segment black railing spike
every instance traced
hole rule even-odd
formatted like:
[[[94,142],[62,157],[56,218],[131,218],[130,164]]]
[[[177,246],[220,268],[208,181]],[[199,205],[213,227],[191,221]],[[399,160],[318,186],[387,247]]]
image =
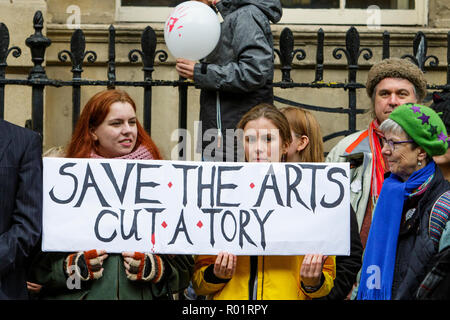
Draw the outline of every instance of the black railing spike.
[[[21,48],[14,46],[10,48],[9,47],[10,40],[9,31],[7,27],[4,23],[0,23],[0,75],[3,70],[1,69],[7,66],[7,61],[6,63],[7,58],[12,51],[12,55],[16,58],[20,57],[22,52]]]
[[[181,129],[181,131],[185,131],[187,128],[188,106],[188,88],[187,83],[184,78],[180,76],[179,79],[180,84],[178,87],[179,102],[178,103],[178,129]],[[178,143],[178,156],[179,160],[187,160],[188,155],[187,141],[180,133]]]
[[[144,80],[152,80],[152,74],[154,70],[154,62],[156,50],[157,39],[155,31],[148,25],[144,30],[142,34],[141,41],[142,55],[144,75]]]
[[[447,34],[447,84],[449,84],[450,82],[450,30]]]
[[[280,34],[279,45],[280,49],[274,49],[274,51],[278,56],[280,60],[281,67],[280,67],[282,74],[282,82],[292,82],[290,73],[292,69],[292,57],[294,42],[292,31],[288,28],[284,28]]]
[[[58,59],[62,62],[66,62],[68,57],[71,59],[72,67],[73,79],[81,79],[81,74],[83,71],[83,67],[84,59],[87,57],[88,62],[93,63],[97,60],[97,56],[96,52],[92,51],[86,51],[86,42],[84,32],[80,29],[76,29],[73,33],[71,38],[70,51],[66,50],[63,50],[58,53]]]
[[[149,81],[152,79],[152,73],[154,70],[154,66],[155,58],[157,55],[160,62],[164,62],[168,59],[168,55],[166,51],[162,50],[156,50],[157,38],[153,28],[147,26],[144,30],[141,36],[141,50],[137,49],[134,49],[129,52],[128,57],[129,61],[133,63],[138,61],[138,56],[140,56],[142,60],[144,75],[144,80]]]
[[[390,57],[390,33],[386,30],[384,30],[382,38],[383,38],[382,53],[382,59],[389,59]]]
[[[27,38],[25,44],[30,48],[32,57],[32,61],[34,65],[29,75],[29,79],[46,79],[47,77],[44,69],[42,65],[44,61],[46,48],[51,45],[51,40],[42,34],[43,24],[43,17],[41,11],[37,11],[34,16],[33,22],[34,24],[35,33]]]
[[[346,33],[346,48],[335,48],[333,51],[333,57],[338,60],[342,58],[342,54],[340,52],[344,53],[346,57],[348,66],[348,84],[356,84],[356,77],[358,69],[359,69],[358,62],[360,55],[364,52],[363,56],[365,60],[371,59],[373,55],[371,49],[367,48],[360,49],[360,41],[359,34],[356,28],[352,26]],[[348,103],[350,111],[349,113],[348,126],[350,131],[353,132],[356,130],[356,88],[349,88],[348,91],[349,103]]]
[[[300,61],[306,59],[306,54],[304,50],[299,48],[299,49],[294,50],[294,38],[291,29],[286,27],[282,31],[280,35],[279,45],[280,49],[274,49],[274,51],[279,57],[281,66],[282,78],[282,82],[292,82],[291,75],[292,66],[293,58],[296,57],[296,59]]]
[[[323,79],[324,59],[324,32],[322,28],[320,28],[317,33],[317,40],[316,59],[315,78],[315,82],[322,81]]]
[[[7,27],[4,23],[0,23],[0,79],[5,79],[6,73],[7,62],[7,58],[11,52],[14,57],[17,58],[21,55],[21,49],[16,46],[9,48],[10,39],[9,35],[9,31]],[[5,86],[4,84],[0,84],[0,119],[4,119],[4,108]]]
[[[356,72],[358,69],[358,62],[360,55],[364,52],[363,56],[366,61],[372,58],[373,54],[371,49],[367,48],[360,49],[360,39],[359,34],[356,28],[352,26],[346,33],[346,49],[336,48],[333,52],[333,56],[337,59],[341,58],[341,54],[334,54],[339,51],[343,51],[347,59],[348,66],[349,70],[349,82],[356,82]]]
[[[158,55],[159,61],[163,62],[167,60],[168,54],[163,50],[156,51],[157,39],[156,34],[152,27],[147,26],[142,33],[141,38],[141,50],[137,49],[134,49],[129,52],[128,57],[129,61],[133,63],[138,61],[138,56],[141,56],[144,74],[144,81],[152,82],[152,75],[154,68],[155,57]],[[151,112],[152,104],[152,86],[147,84],[144,88],[144,129],[151,135],[151,122],[152,116]]]
[[[436,56],[432,55],[427,56],[428,47],[427,40],[425,35],[422,31],[416,32],[413,42],[413,55],[407,54],[402,56],[402,58],[408,58],[414,63],[425,73],[425,65],[428,60],[433,59],[429,63],[431,67],[437,67],[439,63],[439,59]]]
[[[44,80],[48,79],[46,74],[45,69],[42,65],[45,60],[45,51],[51,44],[51,40],[43,35],[42,31],[44,24],[43,16],[41,11],[37,11],[34,16],[33,21],[33,26],[35,30],[34,34],[28,37],[25,42],[31,51],[32,61],[34,65],[29,74],[28,79],[33,80]],[[36,84],[32,86],[32,129],[42,135],[43,133],[43,124],[44,102],[43,94],[45,85]]]
[[[116,33],[113,25],[110,25],[110,26],[108,30],[109,35],[108,50],[108,66],[107,77],[109,82],[110,80],[110,84],[106,87],[108,87],[108,89],[114,89],[116,85],[112,84],[116,81],[116,68],[115,61],[116,57],[115,46],[116,41],[115,38]]]
[[[67,50],[63,50],[58,53],[58,59],[62,62],[66,62],[68,57],[69,57],[72,63],[72,67],[71,71],[73,75],[72,80],[74,81],[72,93],[72,130],[74,130],[80,114],[81,106],[81,86],[77,82],[82,80],[81,75],[83,71],[83,67],[84,59],[87,57],[88,62],[93,63],[97,60],[97,56],[96,52],[92,51],[86,51],[86,42],[84,32],[80,29],[76,29],[73,33],[71,38],[70,51]]]

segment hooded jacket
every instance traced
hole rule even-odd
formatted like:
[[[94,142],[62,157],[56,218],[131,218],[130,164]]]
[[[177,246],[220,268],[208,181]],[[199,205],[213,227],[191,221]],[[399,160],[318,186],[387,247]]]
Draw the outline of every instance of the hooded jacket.
[[[269,22],[276,23],[281,19],[282,11],[280,0],[222,0],[215,6],[224,19],[221,25],[221,35],[218,44],[211,54],[200,63],[196,64],[194,70],[194,83],[201,88],[200,101],[200,116],[203,141],[202,146],[203,150],[212,144],[211,148],[218,146],[217,139],[219,129],[224,138],[226,134],[225,129],[234,129],[244,114],[254,106],[262,102],[273,103],[273,91],[272,87],[274,64],[273,38]],[[208,154],[202,154],[208,161]],[[207,132],[208,128],[213,130]]]
[[[308,293],[301,284],[300,270],[304,256],[237,256],[236,269],[232,278],[228,281],[217,281],[216,277],[211,275],[216,256],[195,256],[195,268],[192,280],[193,287],[198,295],[205,295],[215,300],[310,300],[328,295],[333,286],[333,281],[336,275],[335,256],[329,256],[325,262],[323,268],[321,284],[320,288],[314,292]]]

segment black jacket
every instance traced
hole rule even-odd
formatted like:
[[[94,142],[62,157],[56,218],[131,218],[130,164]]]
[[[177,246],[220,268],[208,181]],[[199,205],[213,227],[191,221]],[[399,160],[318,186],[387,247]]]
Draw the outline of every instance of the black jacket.
[[[445,180],[439,168],[437,166],[435,176],[430,182],[425,192],[420,195],[414,196],[405,202],[403,210],[403,215],[398,238],[396,259],[392,289],[392,300],[414,299],[420,284],[436,262],[438,255],[438,245],[434,243],[429,235],[429,218],[432,207],[436,201],[446,190],[450,190],[450,183]],[[405,218],[407,211],[416,209],[411,217]]]
[[[344,300],[352,289],[354,284],[356,283],[357,275],[362,266],[362,258],[363,250],[362,243],[360,238],[358,225],[355,212],[351,206],[350,215],[351,215],[350,224],[350,256],[336,256],[336,277],[334,281],[334,286],[331,291],[327,296],[317,299],[318,300]]]
[[[28,298],[26,286],[27,259],[38,241],[41,233],[42,209],[42,160],[41,156],[42,144],[40,136],[32,131],[12,124],[0,119],[0,299],[24,299]]]
[[[421,284],[416,294],[416,298],[420,300],[450,300],[450,246],[448,246],[437,254],[436,259],[437,260],[432,269],[427,275],[424,280]]]

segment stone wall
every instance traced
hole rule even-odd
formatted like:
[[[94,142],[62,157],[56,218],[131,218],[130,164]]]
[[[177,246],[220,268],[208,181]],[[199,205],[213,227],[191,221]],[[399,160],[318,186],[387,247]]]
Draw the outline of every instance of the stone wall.
[[[429,0],[429,26],[436,28],[450,28],[450,2],[443,0]]]
[[[72,78],[70,63],[61,63],[57,56],[59,51],[70,48],[70,38],[73,31],[71,24],[75,21],[70,17],[74,12],[67,9],[75,2],[68,0],[29,0],[13,1],[0,1],[0,20],[9,27],[11,40],[10,46],[16,45],[22,47],[22,56],[18,59],[8,58],[7,78],[26,78],[32,65],[29,50],[25,45],[25,39],[33,33],[32,23],[34,12],[39,9],[43,12],[45,23],[44,33],[52,40],[52,44],[46,51],[46,70],[49,78],[68,80]],[[144,80],[140,61],[132,65],[128,60],[128,52],[133,49],[140,49],[140,34],[147,24],[137,23],[115,23],[115,0],[104,0],[100,1],[80,0],[75,3],[80,9],[80,23],[86,37],[86,50],[94,50],[98,56],[97,61],[92,65],[85,60],[83,78],[95,80],[107,80],[107,68],[108,26],[113,23],[117,31],[116,42],[117,80],[136,81]],[[391,34],[391,57],[399,57],[405,54],[412,54],[412,43],[415,33],[422,30],[428,37],[428,54],[436,55],[440,60],[439,67],[428,70],[425,76],[431,84],[444,84],[446,80],[447,29],[450,25],[449,5],[445,1],[429,0],[429,27],[390,27],[377,30],[357,26],[361,40],[361,48],[370,47],[375,55],[367,62],[360,56],[360,70],[357,78],[358,82],[365,83],[365,77],[370,66],[381,59],[382,32],[387,29]],[[72,101],[71,96],[72,92],[71,87],[46,87],[45,94],[44,134],[44,150],[67,143],[71,134]],[[172,150],[176,145],[177,139],[171,140],[172,133],[178,126],[178,89],[170,87],[155,87],[153,91],[152,136],[162,151],[165,158],[170,158]],[[308,56],[301,62],[294,60],[293,80],[297,82],[310,82],[314,80],[316,34],[320,26],[284,25],[274,25],[273,30],[276,46],[282,29],[287,26],[292,29],[295,41],[295,48],[303,48]],[[324,82],[345,82],[347,78],[347,62],[345,57],[338,61],[331,55],[335,47],[345,47],[345,34],[350,26],[323,26],[325,34],[325,61]],[[281,97],[304,103],[329,107],[348,107],[348,93],[341,89],[292,89],[286,90],[277,88],[274,93]],[[22,126],[26,120],[31,118],[31,88],[11,85],[6,88],[5,119]],[[346,115],[334,115],[314,112],[320,123],[324,135],[345,129],[348,122]],[[168,61],[162,64],[156,62],[153,80],[178,80],[178,75],[175,70],[173,57],[169,56]],[[194,137],[194,121],[198,119],[199,107],[199,91],[191,87],[188,94],[188,128]],[[138,116],[142,122],[143,88],[126,88],[138,104]],[[158,36],[158,49],[167,50],[164,43],[162,22],[151,24]],[[105,88],[101,87],[82,87],[82,95],[81,106],[85,104],[91,95]],[[358,108],[367,108],[371,105],[363,89],[357,91]],[[365,128],[371,117],[365,114],[357,116],[357,129]],[[325,143],[325,151],[329,150],[340,138]],[[275,81],[281,81],[281,72],[278,68],[275,73]],[[277,68],[279,62],[276,58]]]

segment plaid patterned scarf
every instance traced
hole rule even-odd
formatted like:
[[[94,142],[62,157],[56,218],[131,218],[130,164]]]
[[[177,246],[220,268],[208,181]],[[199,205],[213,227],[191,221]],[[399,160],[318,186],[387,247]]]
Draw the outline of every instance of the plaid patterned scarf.
[[[154,158],[147,148],[144,146],[140,145],[136,150],[126,155],[118,157],[114,157],[113,159],[127,159],[146,160],[150,160],[154,159]],[[105,158],[99,155],[98,155],[93,149],[89,157],[92,158],[102,159]]]

